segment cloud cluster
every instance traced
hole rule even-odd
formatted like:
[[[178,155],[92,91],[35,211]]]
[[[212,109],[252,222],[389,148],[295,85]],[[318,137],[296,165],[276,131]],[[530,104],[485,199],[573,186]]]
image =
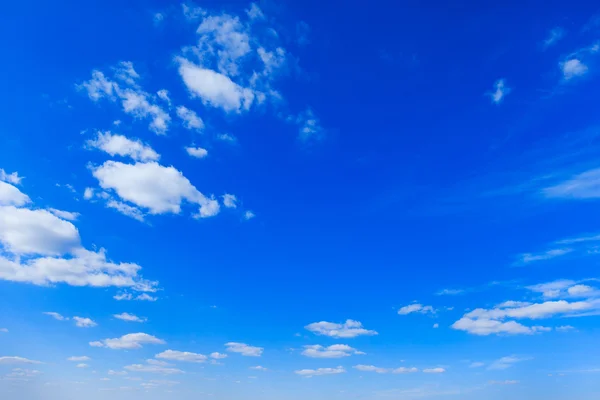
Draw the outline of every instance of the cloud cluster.
[[[225,344],[228,352],[238,353],[244,356],[258,357],[262,355],[264,349],[260,347],[251,346],[244,343],[230,342]]]
[[[103,347],[111,349],[125,349],[125,350],[142,348],[146,344],[165,344],[164,341],[154,336],[144,333],[132,333],[124,335],[119,338],[106,339],[99,341],[95,341],[88,343],[93,347]]]
[[[362,323],[358,321],[350,320],[350,319],[343,323],[335,323],[323,321],[312,323],[306,326],[305,329],[318,335],[326,336],[334,338],[353,338],[359,336],[371,336],[379,334],[376,331],[363,328]]]
[[[308,345],[304,346],[304,350],[301,354],[308,357],[315,358],[338,358],[347,357],[353,355],[364,355],[365,353],[359,351],[347,345],[341,344],[338,344],[325,347],[320,345]]]

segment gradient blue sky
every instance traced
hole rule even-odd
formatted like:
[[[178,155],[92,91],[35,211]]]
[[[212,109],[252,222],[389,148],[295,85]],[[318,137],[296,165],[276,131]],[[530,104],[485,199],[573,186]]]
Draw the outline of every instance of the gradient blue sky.
[[[420,5],[416,2],[257,2],[210,1],[193,3],[96,0],[8,2],[0,18],[0,42],[5,53],[0,143],[0,397],[7,400],[144,399],[300,400],[361,399],[498,399],[591,400],[600,398],[600,285],[598,267],[600,248],[600,113],[600,10],[591,2],[465,3]]]

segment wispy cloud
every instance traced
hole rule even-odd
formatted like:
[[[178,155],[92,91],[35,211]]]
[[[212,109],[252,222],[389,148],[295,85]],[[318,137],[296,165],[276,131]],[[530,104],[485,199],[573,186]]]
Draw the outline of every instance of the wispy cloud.
[[[543,48],[545,49],[554,45],[565,36],[566,32],[563,28],[559,27],[556,27],[551,30],[550,31],[547,37],[543,42]]]
[[[506,85],[505,79],[498,79],[494,84],[494,92],[488,92],[488,96],[491,98],[492,102],[496,104],[500,104],[503,100],[503,99],[513,90]]]

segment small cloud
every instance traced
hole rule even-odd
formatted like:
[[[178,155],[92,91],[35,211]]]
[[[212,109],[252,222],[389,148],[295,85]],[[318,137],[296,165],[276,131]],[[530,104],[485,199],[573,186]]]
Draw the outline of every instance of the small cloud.
[[[250,212],[249,210],[244,213],[244,218],[245,220],[249,220],[255,217],[255,215],[251,210]]]
[[[65,317],[58,313],[54,312],[44,312],[43,314],[50,316],[55,319],[59,321],[65,321],[70,319],[67,317]]]
[[[76,367],[79,368],[88,368],[89,366],[90,365],[83,363],[79,363],[81,364],[77,364]]]
[[[267,371],[268,371],[268,369],[262,366],[258,365],[259,366],[254,366],[250,367],[251,370],[264,371],[262,372]]]
[[[457,295],[464,294],[465,292],[465,290],[461,289],[444,289],[436,293],[436,295]]]
[[[75,321],[75,325],[78,327],[84,328],[88,328],[97,326],[97,323],[89,318],[77,317],[79,316],[74,316],[73,319]]]
[[[122,312],[124,313],[112,315],[114,317],[123,321],[132,322],[138,322],[140,323],[145,322],[148,320],[145,318],[139,317],[133,314],[128,314],[130,313]]]
[[[419,313],[423,314],[432,313],[432,314],[436,312],[436,310],[431,306],[424,306],[418,303],[413,304],[409,305],[403,307],[398,310],[398,314],[401,315],[407,315],[413,313]]]
[[[228,352],[232,352],[241,354],[243,356],[260,357],[262,354],[264,349],[260,347],[256,347],[248,345],[244,343],[229,342],[225,344]]]
[[[469,368],[480,368],[486,365],[484,364],[486,363],[480,362],[474,362],[469,365]]]
[[[251,20],[261,20],[265,18],[264,14],[257,4],[255,3],[251,3],[250,7],[246,12],[248,16]]]
[[[19,185],[21,182],[23,178],[19,176],[17,172],[10,173],[10,174],[5,172],[5,170],[0,168],[0,181],[2,181],[10,183],[15,185]]]
[[[73,221],[77,220],[77,219],[80,215],[79,213],[75,212],[70,212],[56,209],[52,208],[49,208],[48,211],[49,211],[56,216],[62,219]]]
[[[489,384],[492,385],[514,385],[519,383],[519,381],[515,380],[506,380],[502,381],[489,381]]]
[[[565,30],[559,27],[557,27],[552,29],[549,33],[548,37],[544,40],[543,45],[544,49],[545,49],[555,44],[565,36]]]
[[[308,369],[298,370],[294,372],[301,376],[308,377],[338,374],[344,373],[347,371],[342,367],[340,366],[335,368],[330,368]]]
[[[572,326],[568,325],[564,326],[560,326],[555,328],[556,331],[559,332],[572,332],[576,331],[576,328]]]
[[[435,329],[439,328],[439,324],[437,323],[436,322],[433,326],[434,330]]]
[[[229,194],[225,194],[222,196],[223,200],[223,205],[228,208],[237,208],[237,199],[235,195]]]
[[[81,362],[88,361],[91,359],[87,356],[74,356],[67,358],[68,361],[77,362]]]
[[[560,63],[559,65],[561,69],[565,80],[569,80],[573,78],[582,76],[586,74],[589,68],[578,59],[571,59]]]
[[[163,13],[158,12],[153,15],[153,22],[157,25],[163,22],[165,18],[165,17]]]
[[[438,367],[438,368],[423,369],[423,373],[432,374],[438,374],[446,372],[447,371],[443,368]]]
[[[208,155],[208,151],[206,149],[198,147],[185,147],[186,152],[192,157],[202,159],[200,158],[204,158]]]
[[[232,144],[237,144],[237,138],[234,136],[230,134],[227,133],[217,134],[216,139],[218,140]]]
[[[507,369],[511,367],[515,364],[524,361],[530,360],[530,358],[522,358],[512,355],[514,356],[511,356],[503,357],[493,362],[488,368],[488,370],[502,370]]]
[[[501,103],[505,96],[510,93],[512,89],[506,86],[505,81],[504,79],[500,79],[495,82],[494,87],[495,85],[495,90],[492,92],[487,93],[490,97],[493,103],[497,104]]]

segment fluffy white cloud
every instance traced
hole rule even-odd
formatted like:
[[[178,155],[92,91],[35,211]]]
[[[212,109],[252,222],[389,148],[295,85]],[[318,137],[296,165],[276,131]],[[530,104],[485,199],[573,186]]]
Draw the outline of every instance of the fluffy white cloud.
[[[139,221],[143,222],[145,217],[143,212],[139,209],[122,202],[110,199],[106,204],[106,207],[111,208],[126,216],[130,217]]]
[[[121,320],[131,322],[146,322],[146,318],[142,318],[135,315],[124,312],[122,312],[124,313],[112,315],[114,317]]]
[[[87,356],[73,356],[67,359],[68,361],[77,362],[81,362],[88,361],[91,359]]]
[[[244,218],[245,220],[249,220],[255,217],[255,216],[254,212],[247,210],[244,214]]]
[[[58,313],[54,312],[44,312],[43,314],[50,316],[57,320],[61,321],[65,321],[70,319],[67,317],[65,317]]]
[[[97,323],[89,318],[86,318],[75,316],[73,318],[77,327],[88,328],[97,326]]]
[[[567,289],[572,286],[576,285],[576,282],[569,280],[558,280],[551,282],[528,286],[527,289],[535,292],[540,293],[546,298],[554,298],[558,297]]]
[[[335,368],[330,368],[308,369],[304,369],[295,371],[296,374],[307,377],[326,375],[339,374],[347,372],[343,367],[340,366]]]
[[[255,20],[260,20],[265,18],[265,17],[261,9],[260,9],[256,3],[251,3],[251,4],[248,10],[246,11],[250,19]]]
[[[174,368],[166,367],[158,365],[150,364],[134,364],[123,367],[125,369],[132,372],[136,372],[155,373],[167,375],[176,374],[181,374],[185,372],[181,370]]]
[[[185,352],[170,350],[165,351],[155,355],[155,358],[165,359],[167,360],[185,362],[202,363],[207,360],[207,356],[201,354],[190,352]]]
[[[154,336],[144,333],[130,333],[132,334],[127,334],[119,338],[107,339],[99,341],[89,342],[90,346],[95,347],[105,347],[111,349],[137,349],[146,344],[165,344],[164,341]]]
[[[252,370],[263,371],[263,372],[268,370],[268,369],[264,367],[259,365],[260,366],[253,366],[249,368]]]
[[[208,155],[208,151],[206,149],[198,147],[185,147],[186,152],[192,157],[197,158],[203,158],[207,156]]]
[[[312,323],[304,327],[308,330],[316,334],[336,338],[353,338],[359,336],[370,336],[379,334],[376,331],[364,329],[361,322],[348,319],[342,324],[323,321]]]
[[[15,356],[2,356],[4,357],[0,357],[0,365],[22,364],[41,364],[41,362],[40,361],[32,360],[26,358]]]
[[[476,309],[464,315],[468,318],[501,319],[508,317],[519,319],[527,318],[528,319],[539,319],[551,317],[555,315],[566,314],[588,310],[598,305],[590,302],[569,302],[562,300],[558,301],[550,301],[542,303],[531,304],[512,308]]]
[[[500,79],[495,82],[494,86],[495,88],[494,92],[489,93],[489,95],[493,103],[497,104],[501,103],[505,96],[510,93],[511,89],[507,87],[504,79]]]
[[[251,106],[255,97],[254,93],[251,89],[245,88],[235,83],[227,76],[212,70],[196,65],[185,59],[179,59],[180,66],[179,73],[192,96],[200,98],[205,105],[220,108],[227,112],[236,112],[247,111]]]
[[[507,369],[514,365],[516,363],[529,360],[529,358],[522,358],[512,355],[514,356],[511,356],[503,357],[499,359],[492,362],[488,368],[490,370],[502,370]]]
[[[153,302],[157,300],[157,297],[155,297],[151,296],[146,293],[141,293],[143,294],[137,295],[134,299],[134,300],[143,301],[149,301]]]
[[[0,206],[23,206],[31,201],[29,197],[20,191],[18,188],[11,184],[0,180]]]
[[[593,292],[594,292],[594,288],[591,287],[587,285],[579,284],[571,287],[569,287],[567,291],[569,295],[576,296],[584,296]]]
[[[228,357],[227,354],[223,354],[218,352],[214,352],[210,354],[210,357],[214,359],[223,359]]]
[[[437,374],[446,372],[447,371],[443,368],[437,367],[439,368],[435,368],[423,369],[423,373],[433,374]]]
[[[152,214],[177,213],[181,212],[181,205],[184,200],[200,205],[199,217],[207,217],[215,215],[219,212],[219,206],[216,200],[208,198],[196,189],[182,173],[173,167],[165,167],[155,162],[128,164],[112,161],[107,161],[102,165],[93,169],[93,174],[103,189],[115,191],[119,197],[140,207],[146,209]]]
[[[486,336],[492,334],[510,334],[514,335],[519,334],[532,334],[536,332],[536,327],[527,327],[515,321],[502,322],[502,321],[478,318],[474,319],[463,317],[452,325],[453,329],[465,331],[475,335]]]
[[[559,65],[562,71],[564,79],[567,80],[577,77],[582,76],[588,72],[588,67],[578,59],[571,59],[561,63]]]
[[[234,342],[230,342],[225,344],[228,352],[238,353],[243,356],[247,356],[258,357],[262,355],[264,349],[260,347],[249,346],[248,344]]]
[[[146,118],[151,120],[149,128],[157,134],[164,134],[167,130],[171,119],[168,113],[156,104],[151,103],[152,97],[141,89],[137,82],[139,76],[135,70],[131,62],[122,62],[115,69],[115,79],[119,80],[121,84],[106,77],[102,72],[95,70],[92,73],[92,78],[79,86],[86,91],[91,100],[96,101],[105,98],[115,102],[118,98],[121,102],[124,112],[129,114],[136,118]]]
[[[407,315],[413,313],[419,313],[424,314],[431,313],[435,313],[434,307],[430,306],[424,306],[420,304],[416,303],[414,304],[408,305],[403,307],[398,310],[398,314],[401,315]]]
[[[112,156],[118,155],[124,157],[130,157],[136,161],[157,161],[161,156],[148,145],[138,140],[133,140],[118,134],[114,134],[109,131],[105,132],[98,132],[96,138],[87,141],[87,146],[101,150]]]
[[[235,195],[230,194],[226,194],[222,196],[223,200],[223,205],[228,208],[237,208],[237,199]]]
[[[19,176],[17,172],[9,173],[7,173],[4,169],[0,168],[0,181],[2,181],[10,183],[15,185],[19,185],[21,182],[23,178]]]
[[[50,208],[47,210],[59,218],[70,221],[76,221],[80,214],[76,212],[70,212],[56,209],[52,208]]]
[[[341,344],[337,344],[326,347],[319,345],[308,345],[304,346],[304,350],[302,353],[302,355],[313,358],[340,358],[350,356],[354,354],[365,354],[347,345]]]
[[[201,118],[194,111],[187,108],[183,106],[178,106],[176,110],[176,114],[182,121],[185,128],[192,130],[200,130],[204,128],[204,124]]]

